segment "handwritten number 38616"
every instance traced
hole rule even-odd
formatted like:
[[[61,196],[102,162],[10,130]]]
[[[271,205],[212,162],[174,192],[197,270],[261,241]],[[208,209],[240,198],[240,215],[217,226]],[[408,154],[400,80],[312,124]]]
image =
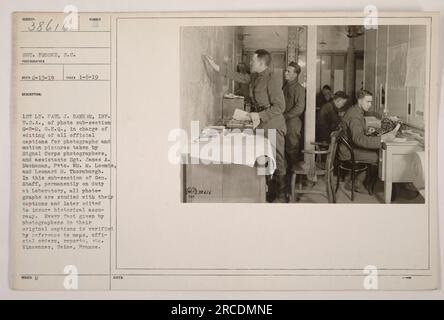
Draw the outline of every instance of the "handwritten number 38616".
[[[27,30],[33,32],[33,31],[40,32],[44,31],[49,32],[54,32],[59,30],[60,24],[56,24],[54,28],[53,21],[53,19],[48,20],[50,21],[41,21],[37,22],[35,21],[31,21],[31,25],[29,26],[28,26]],[[62,29],[65,30],[66,30],[65,26],[63,24]]]

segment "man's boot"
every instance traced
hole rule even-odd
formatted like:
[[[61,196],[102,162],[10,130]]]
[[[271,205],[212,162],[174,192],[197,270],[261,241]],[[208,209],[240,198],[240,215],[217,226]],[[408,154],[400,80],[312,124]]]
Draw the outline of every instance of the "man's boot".
[[[359,193],[368,193],[368,191],[366,187],[365,186],[366,177],[367,175],[365,171],[364,171],[362,172],[361,172],[357,175],[355,183],[355,191]]]
[[[287,179],[286,175],[277,175],[276,178],[276,197],[273,203],[286,203],[288,202],[287,197]]]
[[[368,192],[364,185],[365,177],[366,176],[365,172],[362,172],[358,174],[355,179],[354,191],[355,191],[359,193],[366,193]],[[350,176],[348,177],[346,182],[344,186],[345,189],[349,191],[351,190],[351,185],[352,185]]]
[[[395,201],[397,197],[404,198],[402,199],[410,200],[414,199],[418,197],[419,193],[412,183],[393,183],[392,188],[392,196],[391,201]]]

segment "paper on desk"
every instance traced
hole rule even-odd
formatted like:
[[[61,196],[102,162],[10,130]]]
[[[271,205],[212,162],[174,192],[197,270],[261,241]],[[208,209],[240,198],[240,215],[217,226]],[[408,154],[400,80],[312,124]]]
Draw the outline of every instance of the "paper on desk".
[[[237,108],[234,112],[233,117],[234,120],[248,121],[251,120],[249,113]]]
[[[204,150],[195,154],[190,154],[191,158],[196,157],[201,160],[211,163],[238,164],[253,167],[265,156],[268,158],[268,162],[267,169],[258,174],[265,175],[263,174],[269,175],[273,174],[276,168],[275,150],[270,140],[259,134],[247,134],[243,132],[231,132],[224,135],[216,137],[211,137],[204,141],[193,141],[192,144],[199,144],[198,148],[191,146],[191,151],[194,148]]]
[[[393,130],[392,132],[396,137],[396,135],[399,130],[401,125],[400,126],[399,122]]]
[[[259,114],[254,112],[255,113],[251,113],[250,115],[253,122],[253,128],[259,127],[258,126],[260,123],[260,119]]]

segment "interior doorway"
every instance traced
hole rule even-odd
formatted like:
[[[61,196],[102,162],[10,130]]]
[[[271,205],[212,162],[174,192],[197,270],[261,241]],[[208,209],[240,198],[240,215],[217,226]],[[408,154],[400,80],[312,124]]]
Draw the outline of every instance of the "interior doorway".
[[[345,70],[346,64],[346,53],[335,53],[331,52],[329,53],[324,53],[318,54],[316,62],[316,69],[317,73],[316,80],[316,92],[319,93],[323,86],[327,85],[331,88],[333,92],[340,91],[338,90],[344,91],[345,87],[346,79],[346,74]]]

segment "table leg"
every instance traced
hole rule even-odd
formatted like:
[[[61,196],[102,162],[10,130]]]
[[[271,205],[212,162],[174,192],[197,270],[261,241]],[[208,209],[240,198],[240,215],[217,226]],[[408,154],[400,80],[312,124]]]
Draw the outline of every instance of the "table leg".
[[[392,179],[388,179],[387,176],[384,182],[384,191],[385,203],[391,203],[392,187]]]
[[[388,149],[386,152],[385,170],[384,189],[385,204],[386,203],[391,203],[392,189],[393,184],[392,165],[393,167],[391,153]]]

